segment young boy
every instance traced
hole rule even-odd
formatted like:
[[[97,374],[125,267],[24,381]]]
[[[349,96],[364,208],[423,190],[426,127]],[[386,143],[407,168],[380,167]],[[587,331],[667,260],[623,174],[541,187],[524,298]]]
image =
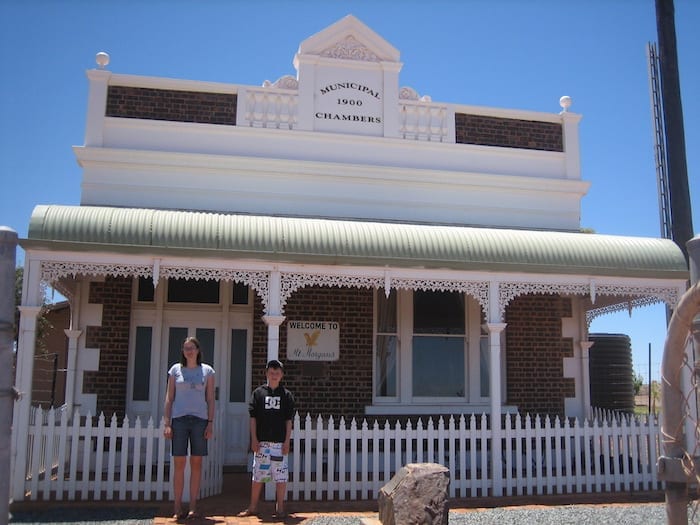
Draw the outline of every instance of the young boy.
[[[270,481],[276,482],[276,509],[275,514],[277,518],[285,518],[287,514],[284,509],[288,472],[288,464],[287,460],[289,451],[295,402],[292,393],[280,384],[284,374],[284,367],[280,361],[273,359],[268,362],[266,368],[267,383],[258,387],[253,391],[249,406],[251,449],[254,454],[250,504],[247,509],[237,515],[241,517],[257,515],[259,500],[263,484]]]

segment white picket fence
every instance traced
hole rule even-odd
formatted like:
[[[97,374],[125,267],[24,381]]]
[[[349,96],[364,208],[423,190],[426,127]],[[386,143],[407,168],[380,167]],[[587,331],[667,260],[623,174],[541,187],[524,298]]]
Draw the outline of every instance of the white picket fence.
[[[132,422],[127,416],[119,423],[115,414],[107,425],[105,416],[94,417],[89,413],[82,417],[77,410],[71,417],[67,410],[34,408],[32,412],[26,444],[25,483],[23,490],[13,490],[14,500],[101,500],[156,500],[171,499],[172,486],[170,476],[170,440],[164,439],[162,424],[156,427],[152,417],[143,425],[139,417]],[[200,498],[221,493],[223,482],[221,442],[215,436],[209,443],[209,454],[203,462]]]
[[[342,417],[337,427],[332,417],[325,421],[319,416],[314,422],[308,415],[302,424],[298,414],[294,421],[289,490],[291,499],[315,500],[376,499],[380,488],[389,481],[402,465],[419,462],[439,463],[450,469],[450,497],[510,496],[658,490],[662,487],[656,477],[656,462],[660,452],[659,423],[655,417],[634,417],[598,412],[598,417],[583,422],[506,414],[501,431],[501,454],[497,462],[492,455],[493,433],[488,427],[489,418],[485,415],[444,419],[440,416],[436,426],[430,417],[425,426],[420,419],[416,424],[369,424],[365,419],[358,425],[354,418],[348,426]],[[494,493],[494,485],[501,487]]]
[[[426,462],[439,463],[450,469],[450,497],[510,496],[660,490],[662,485],[656,478],[656,461],[660,453],[659,422],[655,417],[631,417],[599,413],[583,422],[506,414],[500,433],[500,454],[493,458],[493,436],[487,415],[430,419],[426,422],[385,424],[339,420],[296,416],[294,420],[290,467],[289,497],[293,500],[339,500],[376,499],[379,490],[405,463]],[[71,419],[66,411],[37,409],[32,417],[26,442],[25,485],[14,492],[14,500],[160,500],[171,498],[169,441],[163,438],[162,428],[149,419],[146,423],[126,418],[119,424],[115,416],[107,424],[104,416],[81,416],[76,412]],[[220,439],[210,444],[210,453],[203,466],[202,497],[221,493],[223,483],[223,447]]]

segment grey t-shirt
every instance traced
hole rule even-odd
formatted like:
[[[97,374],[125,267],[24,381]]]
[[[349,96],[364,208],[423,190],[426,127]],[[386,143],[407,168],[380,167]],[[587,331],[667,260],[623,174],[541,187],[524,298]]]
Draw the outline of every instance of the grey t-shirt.
[[[175,379],[175,397],[173,401],[171,413],[171,418],[175,418],[190,415],[204,419],[208,419],[208,410],[205,393],[205,389],[208,376],[216,374],[214,370],[211,366],[203,363],[197,367],[191,368],[184,367],[179,363],[175,363],[167,373]]]

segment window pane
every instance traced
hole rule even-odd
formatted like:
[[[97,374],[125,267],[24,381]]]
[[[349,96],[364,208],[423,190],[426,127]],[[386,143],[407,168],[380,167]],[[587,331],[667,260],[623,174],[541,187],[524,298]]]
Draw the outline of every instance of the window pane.
[[[148,326],[137,326],[136,331],[134,366],[134,376],[132,396],[134,401],[148,401],[149,394],[151,363],[152,327]]]
[[[488,335],[480,335],[480,395],[487,398],[490,394],[490,366],[489,339]]]
[[[489,333],[486,327],[486,320],[485,313],[482,308],[480,311],[480,395],[483,397],[490,397],[490,358],[489,337]]]
[[[181,356],[182,345],[187,336],[188,332],[187,327],[172,327],[169,329],[168,348],[168,369],[174,364],[180,362]]]
[[[464,360],[464,339],[460,337],[439,337],[413,336],[413,358],[412,362],[413,370],[413,397],[465,397]]]
[[[377,379],[376,390],[376,396],[391,397],[397,395],[397,338],[394,336],[381,336],[377,336],[376,363],[376,375]]]
[[[173,279],[168,279],[168,302],[181,302],[196,303],[219,304],[219,281],[210,280]]]
[[[245,402],[246,390],[247,342],[247,330],[243,329],[232,329],[230,364],[230,385],[229,402]]]
[[[233,288],[233,293],[232,304],[245,305],[249,304],[249,287],[243,283],[235,282]]]
[[[377,290],[377,332],[382,333],[396,333],[397,329],[397,295],[396,290],[391,290],[389,297],[387,298],[383,290]]]
[[[153,279],[144,277],[138,277],[138,283],[137,300],[141,302],[154,302],[154,291]]]
[[[464,295],[458,292],[447,292],[415,291],[413,296],[414,316],[414,333],[429,334],[465,334],[465,314]]]
[[[202,354],[202,362],[213,366],[213,362],[215,339],[215,329],[211,328],[196,328],[195,336],[199,342]]]

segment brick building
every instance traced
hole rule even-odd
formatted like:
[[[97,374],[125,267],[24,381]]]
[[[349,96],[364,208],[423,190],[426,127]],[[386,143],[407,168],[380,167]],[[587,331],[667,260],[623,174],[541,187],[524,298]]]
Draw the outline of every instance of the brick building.
[[[598,315],[657,302],[673,306],[685,289],[688,272],[682,252],[670,240],[581,233],[579,204],[589,188],[579,172],[578,115],[569,111],[570,100],[563,96],[561,113],[544,113],[437,102],[399,83],[399,51],[350,15],[301,43],[293,61],[296,73],[258,87],[117,74],[103,67],[88,71],[89,92],[85,144],[73,149],[83,172],[80,206],[36,206],[23,247],[26,255],[20,348],[32,348],[42,284],[55,286],[70,300],[72,321],[67,334],[66,406],[85,412],[161,418],[168,366],[176,360],[184,337],[195,334],[203,344],[206,359],[215,369],[226,465],[245,464],[248,444],[247,397],[263,379],[264,362],[277,357],[286,363],[286,384],[296,393],[300,414],[384,419],[443,414],[486,414],[498,421],[504,412],[582,417],[590,407],[587,325]],[[15,430],[27,425],[30,400],[22,400],[15,411]],[[18,387],[32,379],[31,362],[18,364]]]

